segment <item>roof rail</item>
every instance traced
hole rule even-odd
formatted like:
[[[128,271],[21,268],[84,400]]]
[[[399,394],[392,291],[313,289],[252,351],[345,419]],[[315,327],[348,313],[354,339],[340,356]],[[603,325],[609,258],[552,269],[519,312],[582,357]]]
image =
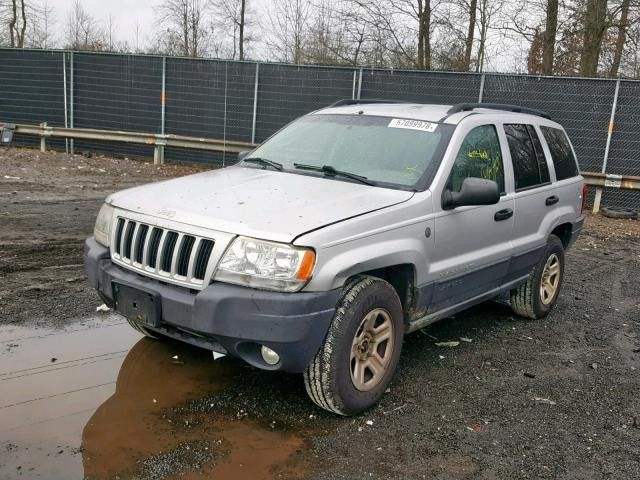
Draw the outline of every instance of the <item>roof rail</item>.
[[[448,116],[453,114],[465,111],[472,111],[479,108],[508,111],[512,112],[528,114],[539,116],[547,119],[551,119],[551,116],[546,112],[539,110],[515,105],[492,103],[462,103],[452,106],[447,112]]]
[[[341,99],[324,108],[330,108],[334,107],[351,105],[366,104],[396,103],[408,103],[407,101],[399,100],[368,98],[367,98],[361,99]]]

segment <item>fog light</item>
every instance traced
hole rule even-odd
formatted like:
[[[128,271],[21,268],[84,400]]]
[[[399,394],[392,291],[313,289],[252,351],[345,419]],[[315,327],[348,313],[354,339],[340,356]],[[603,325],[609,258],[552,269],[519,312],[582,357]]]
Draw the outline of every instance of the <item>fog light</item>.
[[[264,361],[269,365],[273,366],[277,364],[280,360],[280,358],[278,354],[273,350],[263,345],[261,348],[261,354]]]

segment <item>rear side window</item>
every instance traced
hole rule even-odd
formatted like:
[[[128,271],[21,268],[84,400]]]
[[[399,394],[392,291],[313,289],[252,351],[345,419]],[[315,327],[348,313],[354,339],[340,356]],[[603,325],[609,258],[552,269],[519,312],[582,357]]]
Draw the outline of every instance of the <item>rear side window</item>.
[[[535,131],[532,126],[521,124],[508,124],[504,126],[513,165],[515,181],[515,187],[516,191],[541,185],[549,182],[549,174],[545,159],[540,146],[540,142]]]
[[[566,134],[562,130],[550,127],[542,126],[541,130],[550,150],[556,174],[557,181],[573,177],[579,174],[577,163]]]
[[[465,178],[472,177],[494,180],[498,185],[500,193],[504,193],[505,189],[503,163],[498,135],[494,125],[484,125],[473,128],[466,136],[459,150],[447,184],[448,189],[455,192],[459,192]]]

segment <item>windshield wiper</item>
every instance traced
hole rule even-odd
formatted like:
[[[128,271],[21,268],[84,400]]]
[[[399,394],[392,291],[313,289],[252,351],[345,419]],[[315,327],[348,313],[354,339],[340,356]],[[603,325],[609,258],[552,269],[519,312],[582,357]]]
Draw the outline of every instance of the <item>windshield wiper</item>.
[[[269,160],[264,158],[254,157],[244,158],[242,162],[253,163],[258,164],[267,167],[267,166],[279,171],[283,171],[283,165],[277,162]]]
[[[367,177],[348,172],[335,169],[333,166],[327,165],[320,166],[296,163],[293,163],[294,167],[298,169],[315,171],[322,172],[328,176],[338,176],[351,179],[367,185],[374,186],[377,184],[373,181],[368,179]]]

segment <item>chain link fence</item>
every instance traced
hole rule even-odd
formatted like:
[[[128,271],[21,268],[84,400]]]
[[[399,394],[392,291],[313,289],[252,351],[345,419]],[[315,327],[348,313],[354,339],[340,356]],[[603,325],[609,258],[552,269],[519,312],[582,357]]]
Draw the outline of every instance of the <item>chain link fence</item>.
[[[404,71],[384,69],[325,67],[150,56],[37,50],[0,49],[0,122],[37,124],[45,122],[49,125],[187,135],[232,140],[261,142],[296,117],[344,98],[377,98],[447,104],[478,101],[516,104],[545,110],[566,128],[575,147],[582,170],[622,175],[640,175],[640,82],[628,80],[545,77],[518,75]],[[152,157],[152,147],[79,141],[73,146],[59,140],[50,142],[52,147],[130,156]],[[166,148],[165,156],[168,160],[201,162],[223,165],[236,161],[228,155]],[[640,204],[640,193],[628,190],[605,189],[602,205],[636,207]],[[612,112],[615,117],[608,154],[606,148]],[[37,139],[22,137],[15,141],[35,146]]]

